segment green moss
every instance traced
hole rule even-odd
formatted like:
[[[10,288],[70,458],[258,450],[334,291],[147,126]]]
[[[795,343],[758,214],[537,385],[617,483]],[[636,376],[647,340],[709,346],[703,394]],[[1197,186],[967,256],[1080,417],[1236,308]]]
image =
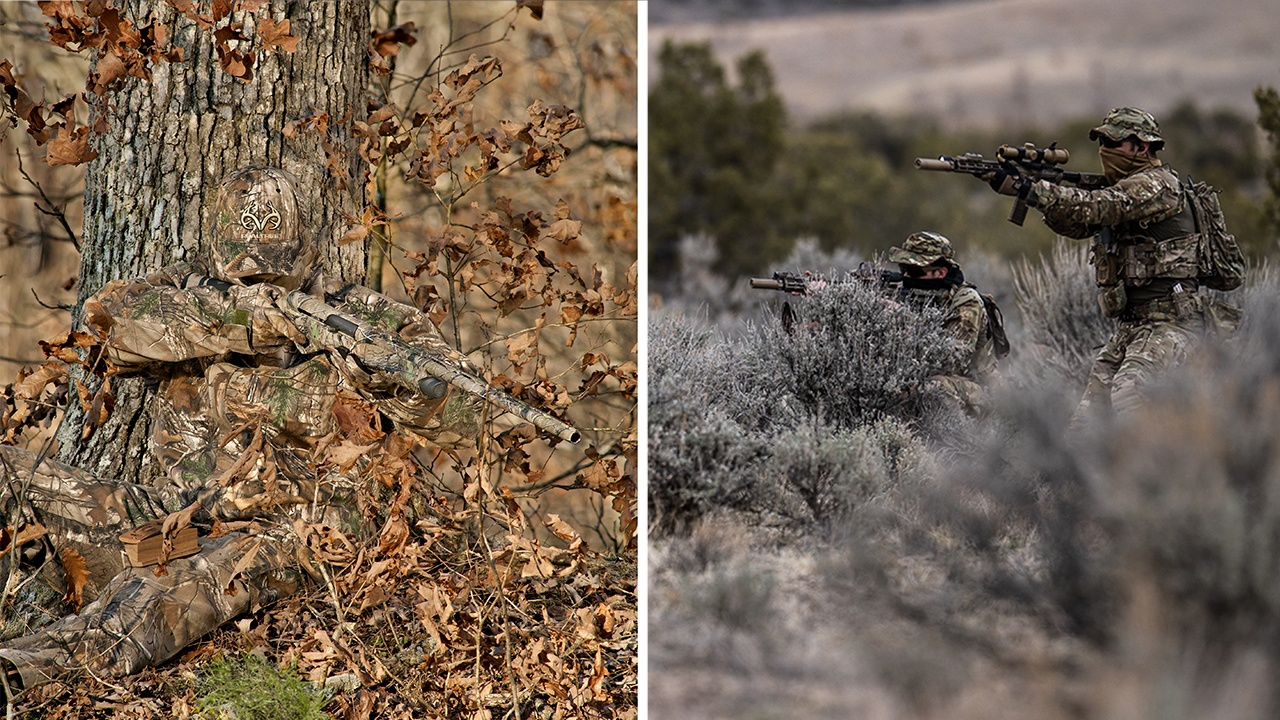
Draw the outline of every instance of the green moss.
[[[279,669],[273,664],[253,654],[241,658],[220,658],[212,662],[198,677],[195,684],[197,710],[206,718],[235,718],[239,720],[330,720],[331,716],[321,710],[329,702],[324,693],[302,679]]]

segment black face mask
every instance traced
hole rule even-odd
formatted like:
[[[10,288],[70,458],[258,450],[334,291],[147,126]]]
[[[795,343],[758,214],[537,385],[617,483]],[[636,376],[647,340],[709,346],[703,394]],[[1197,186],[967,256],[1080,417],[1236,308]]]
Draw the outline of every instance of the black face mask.
[[[923,279],[926,268],[908,265],[901,265],[903,277],[903,288],[908,289],[934,290],[943,289],[954,285],[958,285],[964,282],[963,274],[959,267],[949,265],[947,275],[941,278]]]

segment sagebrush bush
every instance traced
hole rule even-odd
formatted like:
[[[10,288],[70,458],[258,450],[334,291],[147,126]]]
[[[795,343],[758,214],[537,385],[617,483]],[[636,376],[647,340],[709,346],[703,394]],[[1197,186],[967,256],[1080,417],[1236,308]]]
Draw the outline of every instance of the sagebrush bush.
[[[651,315],[649,350],[649,494],[652,529],[663,533],[683,527],[715,508],[742,510],[794,523],[827,523],[838,519],[852,503],[892,481],[902,450],[911,444],[911,430],[944,411],[929,378],[956,360],[954,344],[941,327],[941,310],[891,301],[876,287],[857,282],[832,283],[802,298],[794,298],[800,323],[788,333],[776,316],[748,324],[739,336],[729,337],[684,313],[659,308]]]
[[[794,329],[787,333],[779,317],[756,325],[741,341],[741,352],[754,359],[753,371],[776,380],[781,391],[805,417],[834,428],[855,428],[888,416],[914,420],[939,403],[939,398],[927,379],[958,364],[956,345],[942,327],[943,309],[931,306],[921,307],[890,299],[874,284],[834,282],[791,303],[796,317]]]
[[[650,323],[649,380],[649,445],[648,464],[650,521],[654,528],[669,530],[683,528],[714,507],[747,507],[761,491],[752,484],[752,466],[767,451],[730,415],[732,374],[726,346],[713,329],[678,312],[656,312]]]
[[[774,446],[775,453],[770,472],[801,503],[806,514],[816,520],[824,522],[841,516],[849,505],[862,499],[886,484],[888,473],[882,452],[870,443],[865,433],[855,430],[841,430],[834,433],[824,432],[825,428],[811,425],[799,426],[792,432],[779,435]]]
[[[1135,564],[1149,567],[1179,614],[1208,624],[1219,639],[1253,639],[1280,634],[1280,286],[1270,280],[1244,291],[1245,323],[1229,343],[1213,343],[1159,387],[1140,417],[1120,428],[1106,448],[1110,482],[1103,497],[1108,510],[1123,520],[1125,550]]]
[[[957,529],[985,561],[969,580],[1017,599],[1047,622],[1106,645],[1125,634],[1123,607],[1144,582],[1157,589],[1164,621],[1220,645],[1280,637],[1280,298],[1280,286],[1266,280],[1241,293],[1247,317],[1236,337],[1208,341],[1183,365],[1153,385],[1145,406],[1131,418],[1106,420],[1079,434],[1068,434],[1065,421],[1070,405],[1051,381],[1004,394],[970,461],[954,468],[949,484],[984,498],[980,507],[950,497],[938,505],[935,519]],[[1040,573],[1013,566],[997,537],[1016,526],[1033,529]]]
[[[705,329],[703,353],[713,350],[714,368],[689,371],[693,388],[712,385],[727,392],[702,410],[723,440],[754,451],[733,476],[751,490],[733,509],[712,496],[710,511],[748,511],[731,532],[703,533],[683,555],[678,534],[665,537],[666,586],[707,589],[672,601],[697,607],[682,619],[696,628],[700,617],[723,626],[722,612],[743,614],[735,633],[753,632],[785,668],[808,667],[781,627],[814,627],[814,618],[850,643],[849,655],[825,657],[825,663],[868,661],[892,674],[876,681],[906,702],[940,690],[969,692],[968,672],[988,681],[995,674],[1024,690],[1050,688],[1027,712],[999,715],[980,705],[947,717],[1219,717],[1239,720],[1280,716],[1280,485],[1280,280],[1267,268],[1251,270],[1247,287],[1227,297],[1245,308],[1245,321],[1232,338],[1210,337],[1186,361],[1150,387],[1144,409],[1122,419],[1103,418],[1087,428],[1068,429],[1088,369],[1113,324],[1099,313],[1085,244],[1063,244],[1046,257],[1015,270],[1022,328],[999,381],[990,388],[988,414],[968,423],[931,408],[922,397],[894,402],[931,357],[931,340],[911,332],[880,305],[849,296],[826,308],[823,293],[790,301],[814,327],[786,334],[773,311],[731,337]],[[759,517],[781,517],[797,532],[770,546]],[[736,569],[774,567],[773,583]],[[728,603],[726,592],[745,592],[743,604]],[[689,482],[671,474],[662,483]],[[848,336],[827,333],[839,325]]]
[[[1099,310],[1093,267],[1088,262],[1088,243],[1059,240],[1048,256],[1022,261],[1014,267],[1013,275],[1016,303],[1021,319],[1021,335],[1013,343],[1022,355],[1027,378],[1039,379],[1047,371],[1074,382],[1082,388],[1097,350],[1104,344],[1115,323],[1104,317]]]

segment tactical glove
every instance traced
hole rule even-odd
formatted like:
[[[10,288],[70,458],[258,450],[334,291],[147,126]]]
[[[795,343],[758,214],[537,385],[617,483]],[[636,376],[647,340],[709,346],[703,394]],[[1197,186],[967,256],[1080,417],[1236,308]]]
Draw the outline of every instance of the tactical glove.
[[[1020,173],[1015,165],[1008,168],[1002,168],[994,172],[988,180],[990,187],[996,192],[1003,195],[1016,196],[1021,194],[1024,187],[1030,184],[1030,180]]]

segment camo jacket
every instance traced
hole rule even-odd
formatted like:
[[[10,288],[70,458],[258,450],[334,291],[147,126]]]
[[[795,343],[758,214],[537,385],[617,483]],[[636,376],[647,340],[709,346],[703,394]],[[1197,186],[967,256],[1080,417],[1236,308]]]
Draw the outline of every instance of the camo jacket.
[[[1092,251],[1092,261],[1097,272],[1097,283],[1101,288],[1123,283],[1126,289],[1126,308],[1142,307],[1177,296],[1190,298],[1199,286],[1201,242],[1186,195],[1176,172],[1167,166],[1160,165],[1127,176],[1108,188],[1092,191],[1040,183],[1036,187],[1036,201],[1043,212],[1046,224],[1057,233],[1074,239],[1097,235]],[[1105,245],[1101,233],[1109,229],[1112,245]]]
[[[1044,221],[1054,232],[1070,238],[1081,239],[1097,235],[1104,227],[1136,222],[1157,222],[1173,216],[1183,208],[1183,194],[1177,174],[1166,165],[1158,165],[1122,178],[1113,185],[1099,190],[1087,190],[1055,184],[1042,180],[1034,184],[1030,202],[1041,210]]]
[[[261,431],[264,448],[256,463],[243,471],[243,478],[224,489],[214,512],[225,518],[253,517],[312,504],[342,503],[352,490],[350,479],[320,464],[319,451],[339,426],[335,412],[365,400],[399,430],[441,447],[472,443],[478,431],[473,400],[453,391],[441,403],[398,388],[388,377],[369,372],[339,352],[298,344],[299,332],[272,310],[280,289],[261,285],[235,286],[224,292],[208,286],[183,287],[197,268],[181,262],[141,279],[112,281],[85,303],[87,324],[99,334],[111,363],[124,372],[150,374],[161,379],[152,448],[170,486],[185,497],[195,498],[238,461]],[[465,365],[465,358],[448,346],[426,314],[365,288],[328,283],[321,283],[331,304],[416,344],[442,353]]]
[[[944,308],[943,327],[952,336],[955,348],[955,364],[942,370],[940,374],[960,376],[977,381],[986,379],[996,368],[995,344],[989,326],[985,305],[980,294],[975,287],[966,283],[939,290],[904,289],[906,295]]]

